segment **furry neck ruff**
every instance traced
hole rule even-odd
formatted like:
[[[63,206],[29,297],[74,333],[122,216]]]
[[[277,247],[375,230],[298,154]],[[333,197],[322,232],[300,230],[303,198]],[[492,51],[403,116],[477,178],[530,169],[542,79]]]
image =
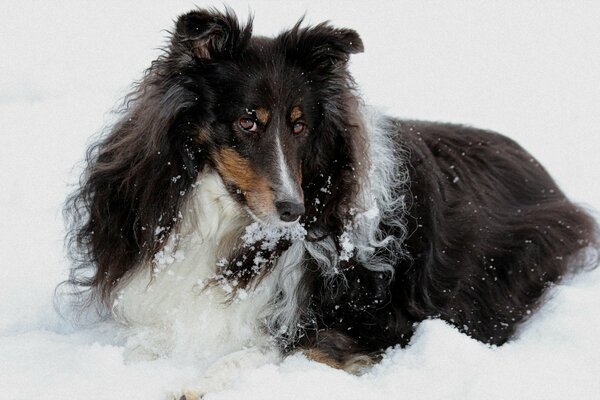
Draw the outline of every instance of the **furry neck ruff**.
[[[361,185],[360,202],[339,239],[341,250],[337,249],[334,238],[325,237],[317,241],[305,240],[307,233],[300,223],[282,226],[265,224],[254,220],[231,197],[218,173],[208,168],[200,173],[188,201],[182,209],[177,230],[172,231],[166,244],[147,265],[133,270],[121,279],[115,293],[112,310],[113,317],[127,326],[128,354],[133,359],[146,359],[169,355],[200,360],[208,364],[230,353],[254,346],[266,347],[293,340],[303,334],[300,309],[311,293],[301,293],[302,265],[305,258],[310,257],[320,262],[321,272],[332,282],[343,278],[341,263],[357,256],[372,271],[393,272],[392,260],[374,257],[376,248],[394,245],[400,249],[399,237],[385,236],[378,229],[382,215],[399,227],[403,229],[404,196],[394,196],[406,183],[407,174],[402,152],[395,152],[389,124],[385,117],[372,108],[362,107],[361,114],[368,137],[369,154],[372,160],[369,172]],[[233,249],[255,247],[265,250],[253,253],[254,277],[248,282],[238,282],[229,267]],[[264,256],[282,240],[290,241],[291,245],[277,259],[271,271],[263,277]]]

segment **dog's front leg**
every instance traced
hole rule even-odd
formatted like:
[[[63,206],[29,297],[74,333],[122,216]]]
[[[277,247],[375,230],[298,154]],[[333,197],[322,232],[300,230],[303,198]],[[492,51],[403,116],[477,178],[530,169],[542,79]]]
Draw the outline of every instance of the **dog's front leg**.
[[[239,378],[243,371],[256,368],[267,364],[281,362],[281,356],[278,350],[271,349],[267,349],[256,347],[251,347],[227,355],[219,359],[209,367],[207,368],[199,382],[192,388],[187,389],[180,392],[171,398],[175,400],[197,400],[202,398],[205,394],[222,391],[232,386]]]

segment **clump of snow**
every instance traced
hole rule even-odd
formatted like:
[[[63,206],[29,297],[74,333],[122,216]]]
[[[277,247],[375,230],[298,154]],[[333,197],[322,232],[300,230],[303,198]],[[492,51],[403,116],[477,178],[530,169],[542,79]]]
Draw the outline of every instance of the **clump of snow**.
[[[342,261],[349,261],[352,257],[354,255],[355,247],[351,240],[351,237],[347,230],[340,235],[339,240],[341,251],[339,258]]]
[[[259,244],[259,250],[254,254],[253,265],[254,272],[258,273],[269,260],[265,256],[264,252],[274,250],[277,245],[281,240],[285,240],[293,242],[302,240],[306,237],[307,232],[303,225],[299,223],[287,225],[269,225],[258,222],[254,222],[246,227],[242,240],[247,247],[254,248]]]
[[[360,217],[362,217],[368,220],[372,220],[376,218],[380,215],[380,213],[379,209],[375,206],[374,206],[362,213],[360,213]]]
[[[160,250],[154,254],[153,263],[153,274],[155,275],[159,273],[172,264],[178,261],[181,261],[185,259],[185,255],[183,250],[177,247],[180,238],[178,234],[173,234],[169,239],[166,245]]]
[[[268,262],[268,258],[267,260],[260,251],[254,256],[254,261],[253,259],[254,264],[253,271],[255,272],[259,272],[262,266]]]
[[[161,251],[157,252],[154,256],[154,262],[159,269],[163,267],[171,264],[177,261],[182,261],[185,257],[183,250],[179,249],[175,250],[169,245],[166,245]]]
[[[324,193],[331,193],[330,190],[332,182],[331,180],[331,176],[328,176],[327,179],[325,186],[320,188],[320,191]]]
[[[299,223],[296,223],[288,225],[269,225],[258,222],[254,222],[246,227],[245,232],[242,238],[246,246],[252,246],[259,242],[262,250],[273,250],[278,243],[282,240],[296,241],[303,240],[307,233],[306,229]]]

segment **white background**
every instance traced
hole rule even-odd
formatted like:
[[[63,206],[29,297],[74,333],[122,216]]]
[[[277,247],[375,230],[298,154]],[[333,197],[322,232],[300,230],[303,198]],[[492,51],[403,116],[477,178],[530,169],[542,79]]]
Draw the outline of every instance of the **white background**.
[[[189,1],[119,2],[13,2],[2,0],[0,22],[0,371],[0,399],[164,399],[167,392],[191,385],[200,372],[190,365],[170,360],[124,365],[121,347],[111,342],[110,330],[72,328],[57,316],[51,303],[55,285],[66,277],[68,265],[63,256],[61,206],[78,172],[77,165],[91,140],[113,117],[109,112],[159,53],[176,16],[194,7]],[[323,1],[277,1],[229,2],[243,19],[253,10],[256,34],[272,35],[292,25],[305,11],[310,24],[330,19],[334,25],[356,28],[365,42],[365,53],[353,56],[351,68],[366,100],[400,117],[458,122],[499,131],[519,141],[544,164],[569,196],[592,207],[600,208],[600,171],[597,155],[600,151],[600,2],[516,1],[481,2]],[[545,306],[527,323],[512,342],[500,348],[486,348],[438,320],[422,324],[408,349],[391,351],[383,363],[360,379],[295,356],[281,364],[244,372],[233,389],[206,397],[210,399],[322,399],[414,399],[597,398],[600,394],[600,273],[596,271],[572,278],[553,290]]]

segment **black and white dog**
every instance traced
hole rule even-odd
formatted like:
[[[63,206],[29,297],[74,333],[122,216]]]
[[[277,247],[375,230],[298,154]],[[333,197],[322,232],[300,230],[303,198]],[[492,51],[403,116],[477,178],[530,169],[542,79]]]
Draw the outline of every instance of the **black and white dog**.
[[[311,358],[352,372],[373,361],[389,346],[407,344],[418,321],[439,317],[481,342],[500,345],[510,338],[518,324],[537,307],[545,289],[567,273],[594,264],[597,246],[596,223],[586,212],[568,200],[542,166],[514,141],[492,132],[457,125],[397,120],[363,105],[346,66],[350,55],[364,50],[358,33],[324,24],[309,27],[299,24],[273,38],[252,36],[252,21],[241,25],[232,11],[197,10],[179,17],[166,52],[155,60],[126,102],[121,120],[88,152],[88,164],[80,186],[67,205],[75,263],[70,280],[92,302],[132,330],[127,343],[132,355],[141,357],[186,354],[207,363],[245,349],[276,349],[281,356],[299,350]]]

